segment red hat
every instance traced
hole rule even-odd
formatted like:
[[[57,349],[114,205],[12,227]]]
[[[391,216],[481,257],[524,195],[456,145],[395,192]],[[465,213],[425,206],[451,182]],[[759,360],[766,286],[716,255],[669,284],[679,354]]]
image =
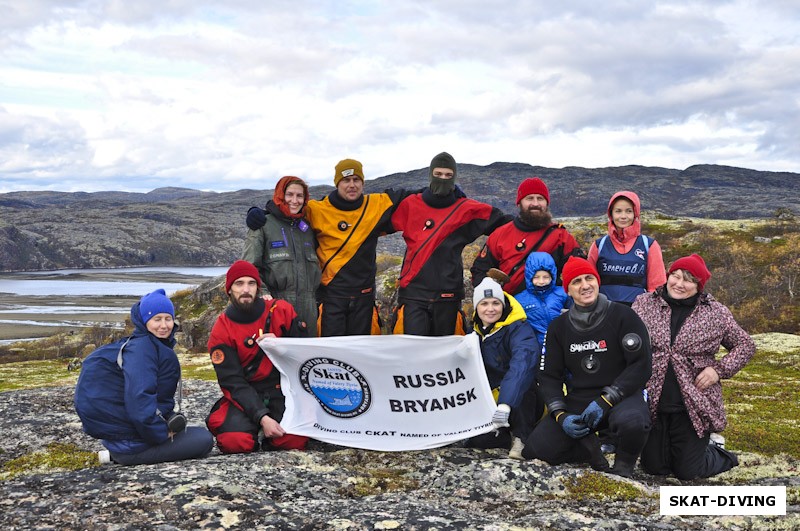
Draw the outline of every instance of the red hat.
[[[517,196],[516,203],[518,206],[523,198],[531,194],[538,194],[543,196],[549,205],[550,202],[549,191],[544,182],[538,177],[526,178],[519,186]]]
[[[230,291],[232,284],[238,279],[242,277],[251,277],[256,280],[259,288],[261,287],[261,281],[259,273],[255,266],[251,263],[243,260],[236,260],[231,266],[227,272],[226,276],[225,289],[226,293]]]
[[[698,290],[702,291],[706,282],[711,278],[711,274],[701,256],[697,254],[692,254],[689,256],[680,258],[673,262],[669,269],[668,273],[670,274],[679,269],[687,271],[696,278],[698,279]]]
[[[600,277],[595,267],[586,259],[574,256],[570,256],[563,268],[562,273],[562,283],[564,291],[568,293],[568,286],[573,279],[581,275],[588,274],[592,274],[597,280],[599,286],[600,282]]]

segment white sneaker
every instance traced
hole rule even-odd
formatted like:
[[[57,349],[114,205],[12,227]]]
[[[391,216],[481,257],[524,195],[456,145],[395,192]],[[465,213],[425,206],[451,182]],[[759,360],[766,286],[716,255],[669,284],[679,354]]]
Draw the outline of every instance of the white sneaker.
[[[100,450],[102,451],[98,451],[98,460],[100,465],[103,465],[111,463],[110,451],[106,450]]]
[[[509,458],[519,460],[523,460],[522,452],[525,446],[522,440],[518,437],[514,437],[512,441],[512,445],[508,455]]]
[[[712,444],[720,448],[725,449],[725,437],[717,433],[711,433],[710,435],[709,444]]]

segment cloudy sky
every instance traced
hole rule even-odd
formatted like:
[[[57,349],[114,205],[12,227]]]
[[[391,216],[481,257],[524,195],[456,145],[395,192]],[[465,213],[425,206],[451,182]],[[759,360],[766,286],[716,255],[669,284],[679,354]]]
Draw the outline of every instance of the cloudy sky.
[[[23,190],[149,190],[167,185],[220,191],[272,187],[281,175],[296,174],[314,184],[331,183],[335,162],[348,157],[362,160],[368,178],[425,167],[435,154],[446,149],[460,162],[484,165],[503,160],[559,168],[566,166],[602,167],[635,164],[683,169],[702,162],[776,171],[800,172],[800,6],[791,0],[659,2],[622,1],[334,0],[7,0],[0,8],[0,192]]]

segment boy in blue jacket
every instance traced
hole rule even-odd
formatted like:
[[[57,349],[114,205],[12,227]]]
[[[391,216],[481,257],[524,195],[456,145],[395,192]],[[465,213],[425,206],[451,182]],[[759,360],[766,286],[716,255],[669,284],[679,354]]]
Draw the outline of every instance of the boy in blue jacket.
[[[569,297],[556,283],[557,268],[554,260],[549,253],[541,252],[532,252],[526,260],[524,275],[526,289],[515,296],[525,312],[528,324],[533,327],[544,352],[545,334],[550,323],[554,319],[565,309],[569,307]]]

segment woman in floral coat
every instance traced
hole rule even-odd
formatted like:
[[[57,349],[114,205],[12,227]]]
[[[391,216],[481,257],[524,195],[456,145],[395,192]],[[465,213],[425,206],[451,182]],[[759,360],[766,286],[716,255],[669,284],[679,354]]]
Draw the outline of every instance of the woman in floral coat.
[[[653,292],[639,295],[632,306],[646,324],[651,338],[653,363],[652,375],[646,386],[653,425],[641,456],[641,465],[646,472],[656,475],[673,474],[681,480],[710,477],[739,465],[736,455],[709,440],[711,433],[722,431],[726,424],[720,379],[733,377],[748,362],[755,352],[754,341],[735,321],[729,309],[702,290],[711,274],[701,256],[693,254],[675,261],[669,269],[666,284]],[[715,356],[721,345],[729,352],[718,361]]]

